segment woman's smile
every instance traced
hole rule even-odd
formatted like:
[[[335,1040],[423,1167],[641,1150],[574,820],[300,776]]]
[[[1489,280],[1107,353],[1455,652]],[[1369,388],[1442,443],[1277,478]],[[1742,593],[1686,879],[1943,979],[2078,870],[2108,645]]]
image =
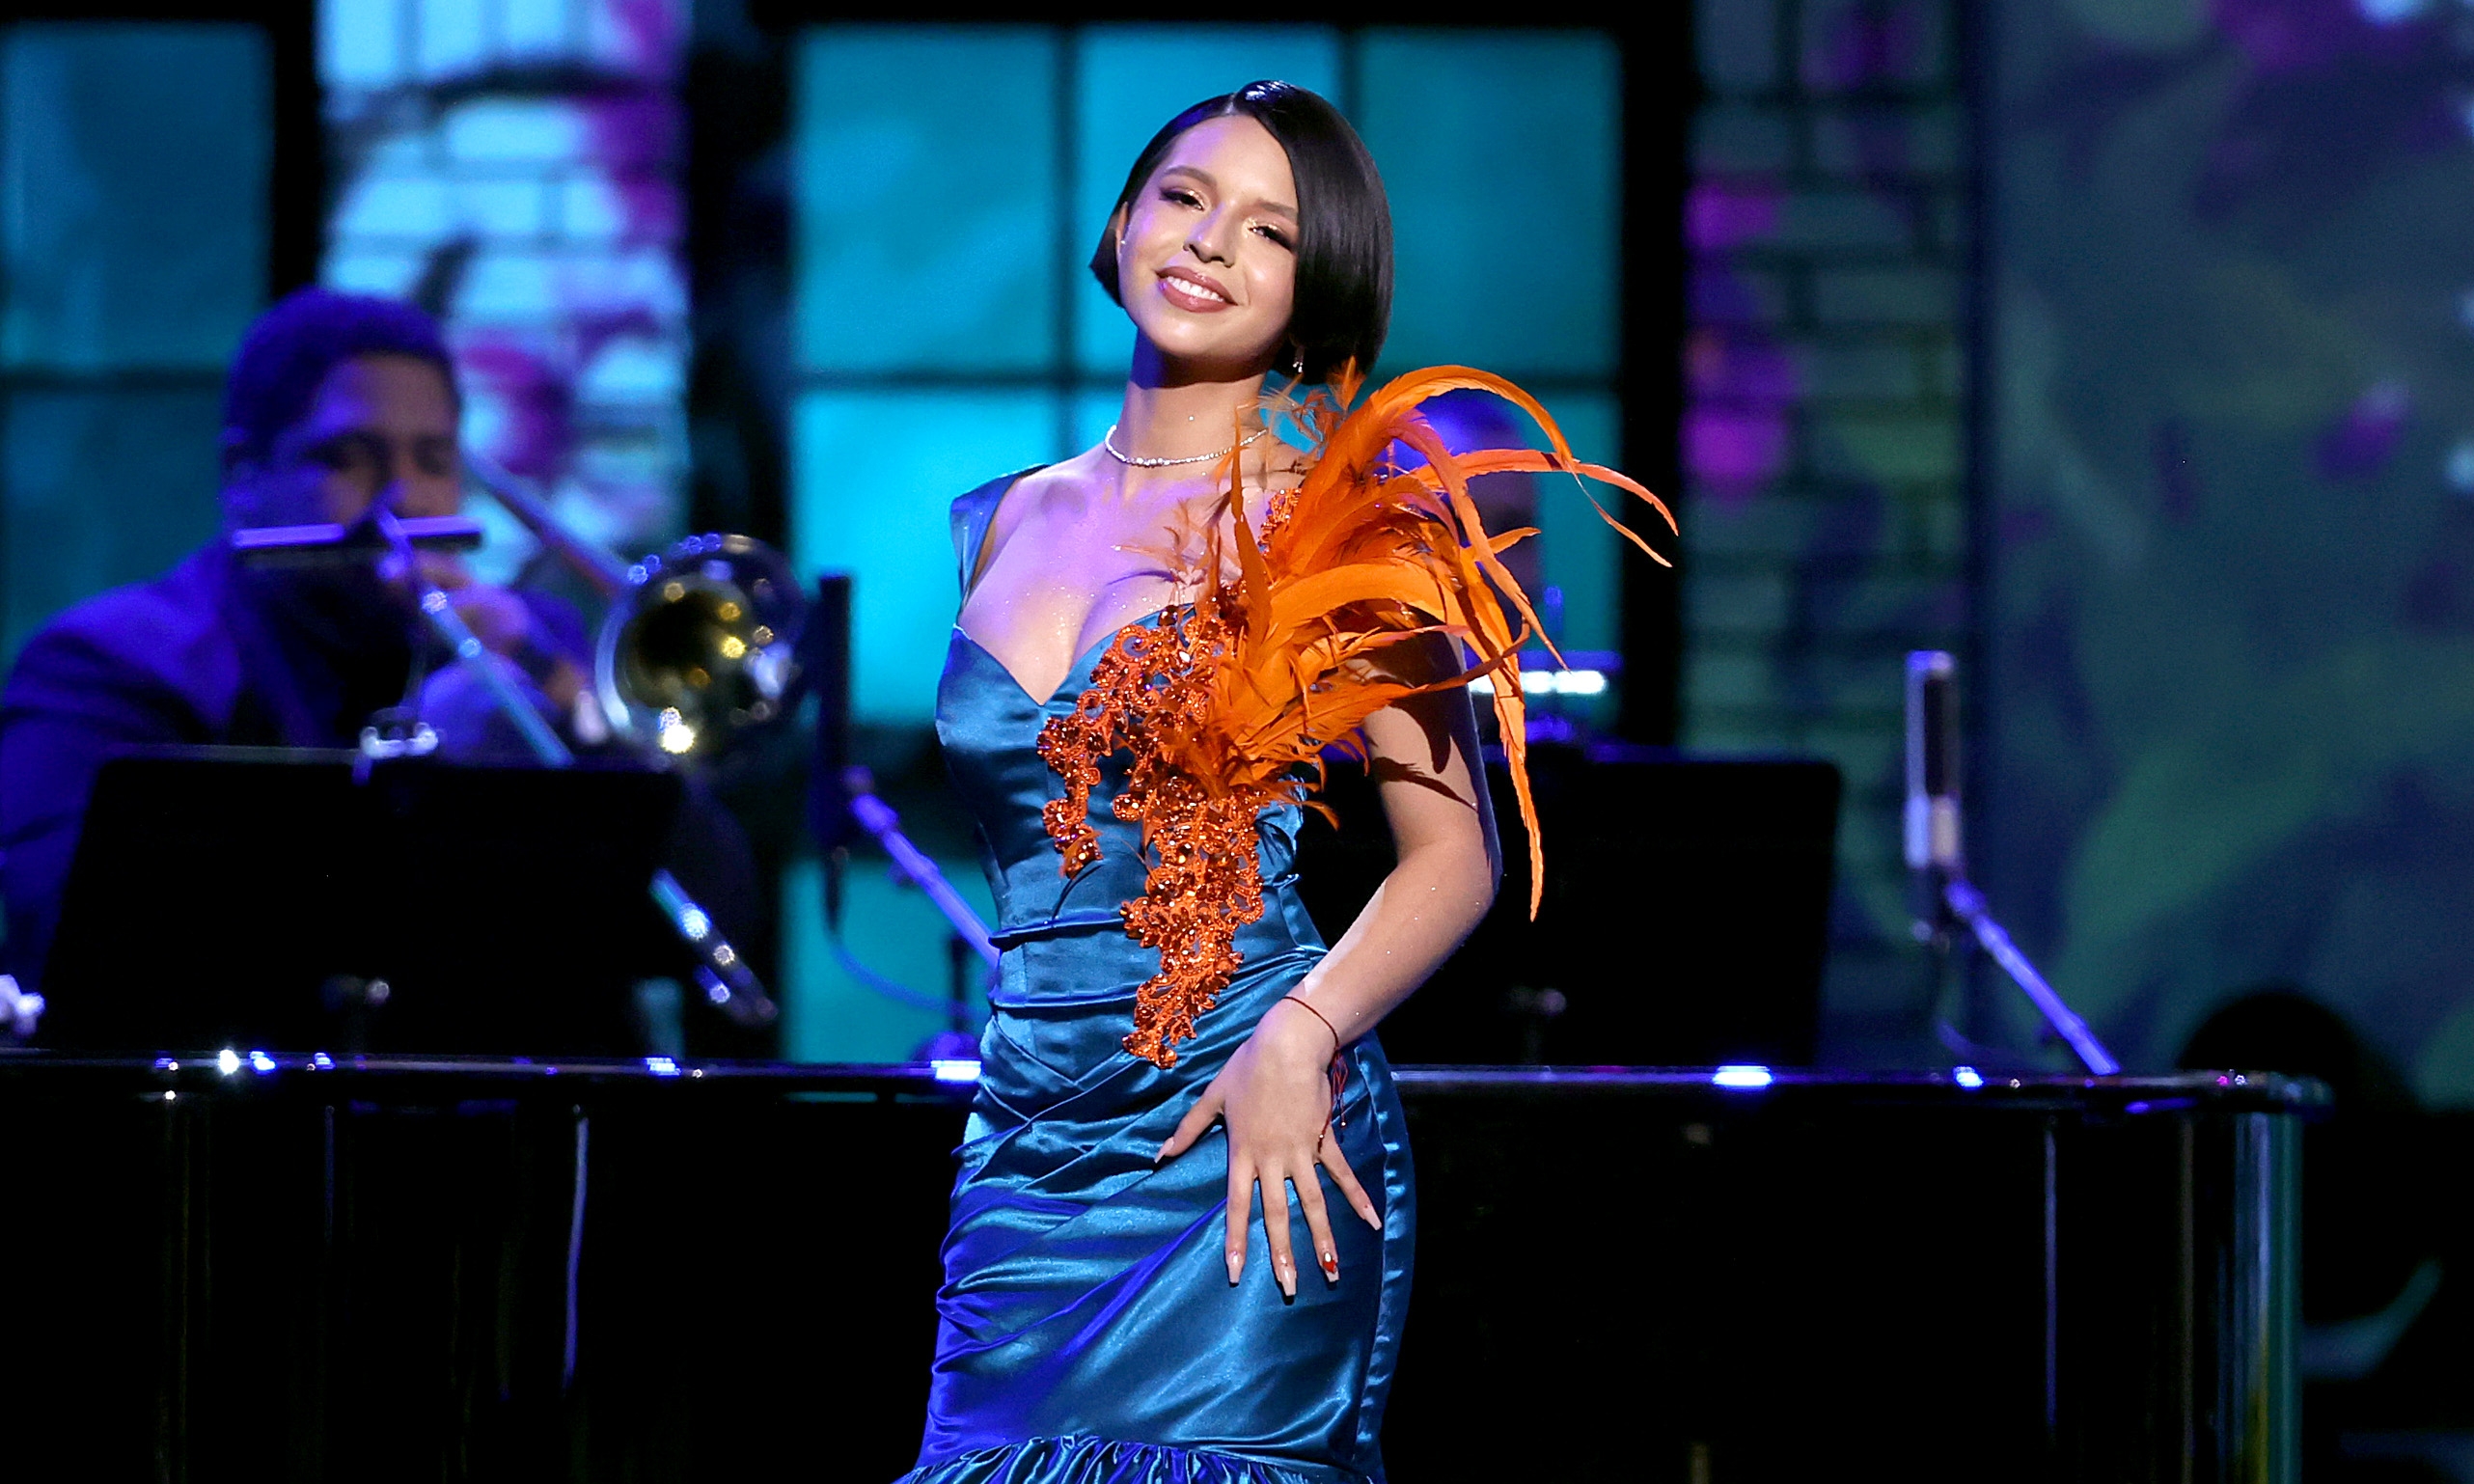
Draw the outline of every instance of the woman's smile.
[[[1194,313],[1217,313],[1234,307],[1234,300],[1222,286],[1200,272],[1181,266],[1172,266],[1160,269],[1158,275],[1163,298],[1172,305]]]

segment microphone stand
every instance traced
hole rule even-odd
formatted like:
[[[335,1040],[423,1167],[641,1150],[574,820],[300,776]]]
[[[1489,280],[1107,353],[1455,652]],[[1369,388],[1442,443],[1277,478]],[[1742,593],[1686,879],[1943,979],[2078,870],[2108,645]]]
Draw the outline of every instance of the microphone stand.
[[[1981,892],[1962,874],[1950,876],[1942,883],[1941,901],[1953,920],[1968,928],[1977,942],[2031,1002],[2053,1032],[2068,1044],[2089,1073],[2103,1076],[2116,1075],[2122,1068],[2086,1024],[2049,985],[1989,911]]]
[[[1944,651],[1911,651],[1907,658],[1905,857],[1922,891],[1915,935],[1946,954],[1953,925],[1962,925],[2030,1001],[2049,1030],[2067,1045],[2088,1072],[2105,1077],[2118,1074],[2122,1066],[2016,945],[2004,927],[1991,916],[1983,893],[1967,879],[1964,859],[1957,760],[1957,710],[1952,699],[1956,661]]]
[[[391,509],[380,504],[371,511],[374,526],[404,568],[415,591],[420,613],[441,639],[481,676],[493,704],[512,723],[540,766],[562,770],[573,765],[574,755],[523,696],[506,671],[487,656],[484,646],[453,606],[446,592],[421,575],[405,527]],[[698,905],[667,867],[655,870],[648,890],[667,921],[697,960],[694,976],[708,1002],[744,1027],[771,1024],[780,1013],[759,980],[707,913]],[[372,734],[364,733],[365,762]]]

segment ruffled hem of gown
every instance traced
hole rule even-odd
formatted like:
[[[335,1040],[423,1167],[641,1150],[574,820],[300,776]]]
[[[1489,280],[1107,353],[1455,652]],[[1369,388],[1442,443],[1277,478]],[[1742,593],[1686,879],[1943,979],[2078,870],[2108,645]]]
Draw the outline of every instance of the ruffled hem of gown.
[[[894,1484],[1336,1484],[1362,1479],[1361,1475],[1327,1470],[1298,1470],[1212,1451],[1082,1436],[1035,1439],[970,1452],[911,1471]]]

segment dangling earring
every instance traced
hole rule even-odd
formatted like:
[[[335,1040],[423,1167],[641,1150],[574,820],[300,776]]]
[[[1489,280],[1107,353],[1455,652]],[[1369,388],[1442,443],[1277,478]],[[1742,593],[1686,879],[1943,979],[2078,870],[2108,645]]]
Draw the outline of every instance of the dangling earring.
[[[1305,361],[1302,347],[1294,347],[1290,370],[1293,376],[1302,381],[1305,375]]]

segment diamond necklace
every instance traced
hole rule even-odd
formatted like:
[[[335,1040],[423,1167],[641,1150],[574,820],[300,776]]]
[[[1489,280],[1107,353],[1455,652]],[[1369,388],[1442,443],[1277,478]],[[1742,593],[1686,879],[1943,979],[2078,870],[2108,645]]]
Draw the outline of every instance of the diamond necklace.
[[[1102,445],[1109,454],[1123,464],[1145,468],[1159,468],[1198,463],[1222,458],[1257,441],[1269,431],[1268,427],[1258,429],[1225,449],[1201,454],[1176,457],[1151,457],[1131,455],[1118,449],[1113,440],[1117,428],[1113,424],[1104,436]]]

